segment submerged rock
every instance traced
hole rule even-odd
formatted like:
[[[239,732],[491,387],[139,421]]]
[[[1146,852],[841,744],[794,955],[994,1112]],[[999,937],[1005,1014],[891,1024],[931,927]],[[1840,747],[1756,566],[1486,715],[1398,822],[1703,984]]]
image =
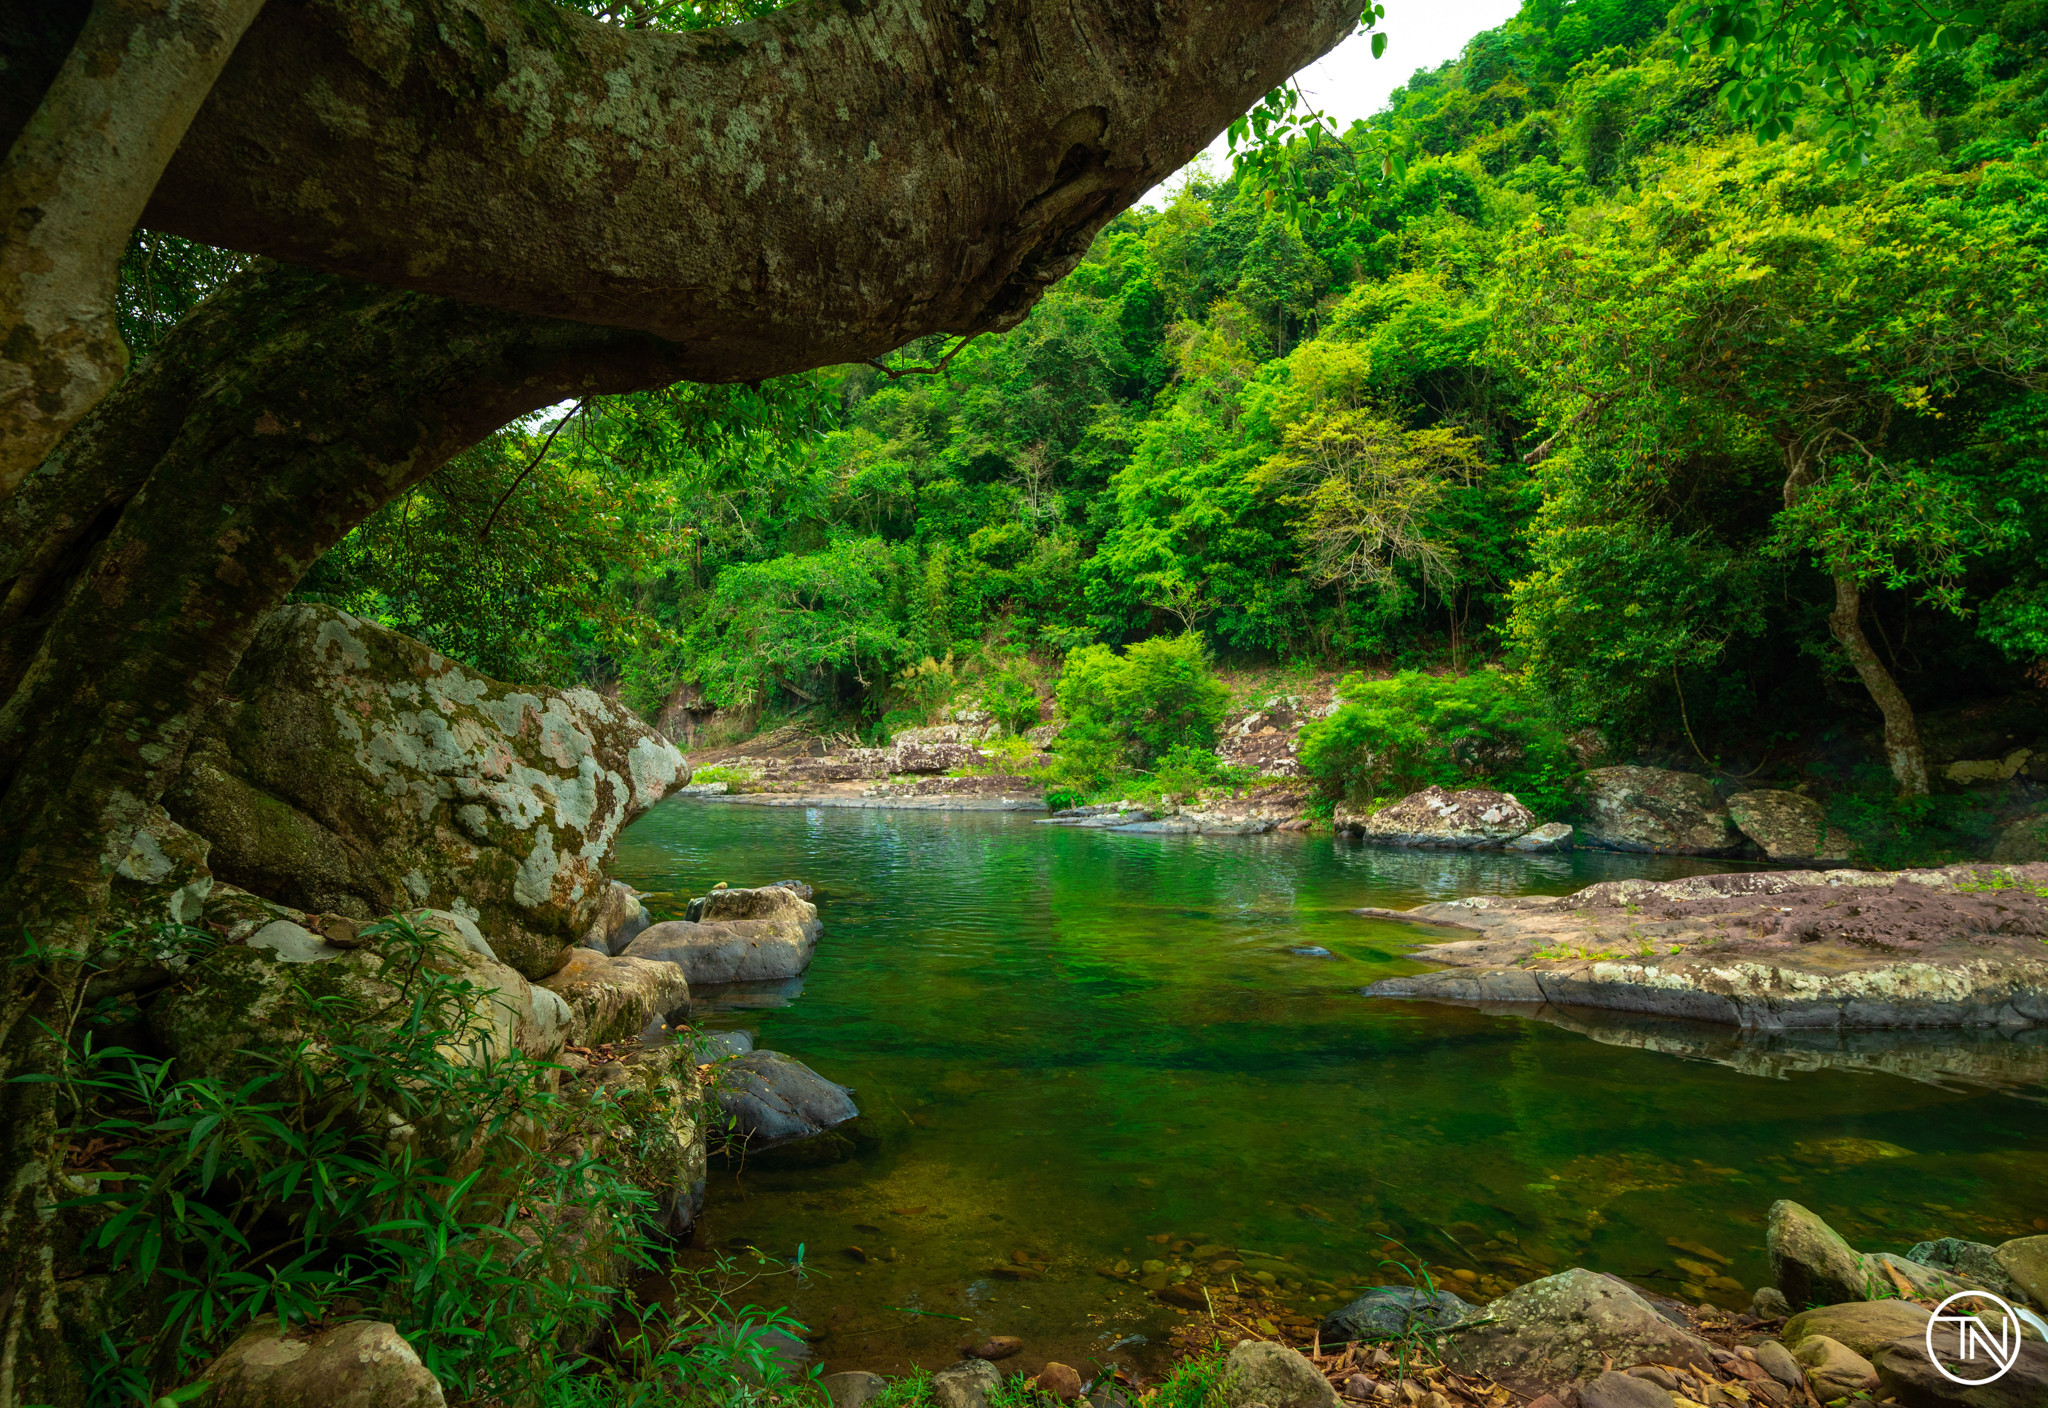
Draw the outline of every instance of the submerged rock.
[[[1847,860],[1852,849],[1845,834],[1827,827],[1825,813],[1818,802],[1796,791],[1760,789],[1734,794],[1727,799],[1728,814],[1740,830],[1759,845],[1770,860]]]
[[[483,924],[502,960],[530,979],[545,976],[590,928],[607,891],[605,872],[620,830],[681,783],[688,770],[679,751],[620,705],[586,689],[527,689],[479,676],[415,640],[324,606],[290,605],[271,613],[195,734],[182,772],[163,800],[178,823],[212,843],[208,863],[215,878],[305,910],[366,918],[425,905],[461,912]]]
[[[1337,1345],[1352,1341],[1397,1338],[1413,1333],[1446,1329],[1471,1317],[1477,1308],[1446,1290],[1431,1294],[1414,1287],[1382,1286],[1373,1288],[1323,1319],[1318,1335],[1324,1345]]]
[[[1454,792],[1433,786],[1409,795],[1365,819],[1362,831],[1367,840],[1388,845],[1468,849],[1498,846],[1530,830],[1538,819],[1510,794],[1483,789],[1470,789]]]
[[[339,1323],[310,1333],[300,1330],[283,1336],[274,1320],[260,1323],[235,1340],[200,1376],[210,1385],[205,1400],[213,1408],[443,1408],[445,1400],[440,1385],[392,1324],[361,1321]]]
[[[1616,850],[1678,854],[1723,855],[1741,851],[1745,841],[1704,776],[1656,768],[1618,766],[1590,770],[1583,775],[1583,816],[1577,833],[1584,844]]]
[[[1444,1362],[1458,1372],[1488,1375],[1523,1393],[1534,1394],[1598,1375],[1607,1368],[1653,1363],[1711,1369],[1712,1345],[1664,1316],[1649,1300],[1614,1278],[1577,1268],[1524,1285],[1487,1305],[1487,1322],[1448,1338],[1443,1351]]]
[[[860,1116],[849,1090],[825,1079],[799,1061],[774,1051],[755,1050],[719,1063],[714,1081],[712,1096],[730,1119],[733,1136],[754,1153],[815,1137]]]
[[[824,1376],[817,1381],[818,1388],[823,1391],[831,1408],[862,1408],[867,1402],[887,1391],[887,1381],[876,1374],[860,1371],[847,1371]]]

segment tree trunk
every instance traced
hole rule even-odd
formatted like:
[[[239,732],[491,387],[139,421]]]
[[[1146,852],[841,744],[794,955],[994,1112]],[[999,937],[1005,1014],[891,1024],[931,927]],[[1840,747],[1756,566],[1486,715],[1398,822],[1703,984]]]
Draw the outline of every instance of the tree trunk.
[[[0,497],[4,497],[118,378],[128,364],[115,313],[118,265],[131,233],[173,152],[263,0],[179,0],[158,6],[98,0],[33,117],[0,162],[0,344],[8,349],[0,362]]]
[[[1925,796],[1929,791],[1927,767],[1913,708],[1865,635],[1860,622],[1860,585],[1852,578],[1838,574],[1834,579],[1836,603],[1829,617],[1830,629],[1885,718],[1885,753],[1902,795]]]
[[[12,1379],[12,1403],[77,1404],[85,1393],[57,1316],[56,1281],[75,1269],[52,1216],[62,1165],[51,1085],[10,1083],[55,1069],[90,963],[111,870],[125,858],[137,825],[181,766],[187,743],[263,618],[349,529],[506,420],[571,396],[626,391],[676,380],[680,350],[649,336],[509,313],[268,265],[239,278],[189,317],[143,367],[82,421],[0,512],[0,875],[0,1178],[0,1387]]]

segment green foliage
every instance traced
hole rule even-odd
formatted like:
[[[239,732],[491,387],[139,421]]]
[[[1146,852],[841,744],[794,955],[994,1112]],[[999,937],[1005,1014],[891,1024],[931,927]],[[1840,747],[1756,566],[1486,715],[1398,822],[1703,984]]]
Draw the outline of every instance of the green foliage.
[[[1175,748],[1211,748],[1228,705],[1228,693],[1211,671],[1204,639],[1192,632],[1176,637],[1160,637],[1130,645],[1121,655],[1105,646],[1087,646],[1069,653],[1057,685],[1059,707],[1068,724],[1061,740],[1063,754],[1084,742],[1110,745],[1136,765],[1146,766]]]
[[[1451,789],[1479,786],[1510,792],[1538,815],[1554,815],[1563,804],[1565,788],[1575,771],[1561,733],[1547,715],[1541,698],[1518,677],[1487,669],[1463,676],[1432,676],[1410,671],[1382,681],[1349,676],[1340,688],[1340,708],[1303,728],[1298,757],[1327,794],[1362,804],[1435,785]]]
[[[1007,734],[1020,735],[1038,724],[1041,708],[1037,690],[1021,671],[1011,668],[996,672],[984,681],[982,691],[983,703]]]
[[[359,931],[398,998],[378,1010],[344,997],[294,993],[303,1033],[288,1050],[244,1053],[255,1075],[179,1077],[169,1061],[87,1042],[59,1078],[72,1119],[62,1135],[72,1151],[103,1151],[104,1167],[77,1180],[89,1190],[65,1205],[115,1278],[107,1303],[133,1311],[94,1346],[96,1401],[111,1404],[179,1397],[204,1361],[262,1315],[288,1327],[373,1311],[403,1333],[453,1398],[537,1402],[631,1401],[594,1396],[560,1346],[581,1342],[615,1307],[610,1267],[630,1273],[655,1269],[651,1197],[583,1148],[639,1149],[653,1123],[640,1093],[611,1088],[574,1110],[554,1092],[552,1067],[517,1052],[492,1054],[491,998],[442,965],[439,936],[398,917]],[[762,1332],[786,1322],[748,1310],[725,1355],[688,1348],[694,1323],[641,1311],[650,1373],[701,1387],[729,1370],[734,1356],[760,1358]],[[217,942],[209,933],[169,926],[161,941],[199,951]]]

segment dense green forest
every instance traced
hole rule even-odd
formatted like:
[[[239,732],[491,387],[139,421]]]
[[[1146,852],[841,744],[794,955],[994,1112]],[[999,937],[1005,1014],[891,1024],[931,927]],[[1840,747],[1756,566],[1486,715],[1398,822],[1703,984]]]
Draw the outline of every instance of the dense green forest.
[[[1789,134],[1761,142],[1729,116],[1722,61],[1685,53],[1646,0],[1532,0],[1513,22],[1474,38],[1459,61],[1417,74],[1343,143],[1297,144],[1280,163],[1299,198],[1197,164],[1161,208],[1126,212],[1015,331],[753,387],[690,387],[563,408],[497,437],[368,522],[306,579],[302,594],[381,618],[503,677],[616,686],[642,711],[681,695],[747,713],[826,700],[871,732],[923,715],[959,668],[1048,677],[1072,648],[1199,630],[1224,661],[1460,670],[1485,660],[1523,671],[1568,724],[1598,724],[1616,741],[1755,750],[1775,735],[1875,727],[1890,680],[1918,710],[2022,688],[2048,671],[2048,398],[2043,395],[2048,225],[2048,6],[2012,0],[1968,49],[1894,63],[1875,95],[1883,119],[1861,159],[1814,139],[1825,117],[1793,113]]]

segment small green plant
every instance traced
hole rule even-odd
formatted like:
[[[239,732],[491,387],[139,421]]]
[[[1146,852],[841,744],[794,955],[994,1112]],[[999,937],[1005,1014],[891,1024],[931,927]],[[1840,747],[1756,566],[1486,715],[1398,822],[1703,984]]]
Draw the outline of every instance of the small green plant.
[[[1020,735],[1039,723],[1040,702],[1037,692],[1018,670],[1013,668],[1001,671],[991,676],[984,682],[982,694],[983,704],[1007,735]]]

